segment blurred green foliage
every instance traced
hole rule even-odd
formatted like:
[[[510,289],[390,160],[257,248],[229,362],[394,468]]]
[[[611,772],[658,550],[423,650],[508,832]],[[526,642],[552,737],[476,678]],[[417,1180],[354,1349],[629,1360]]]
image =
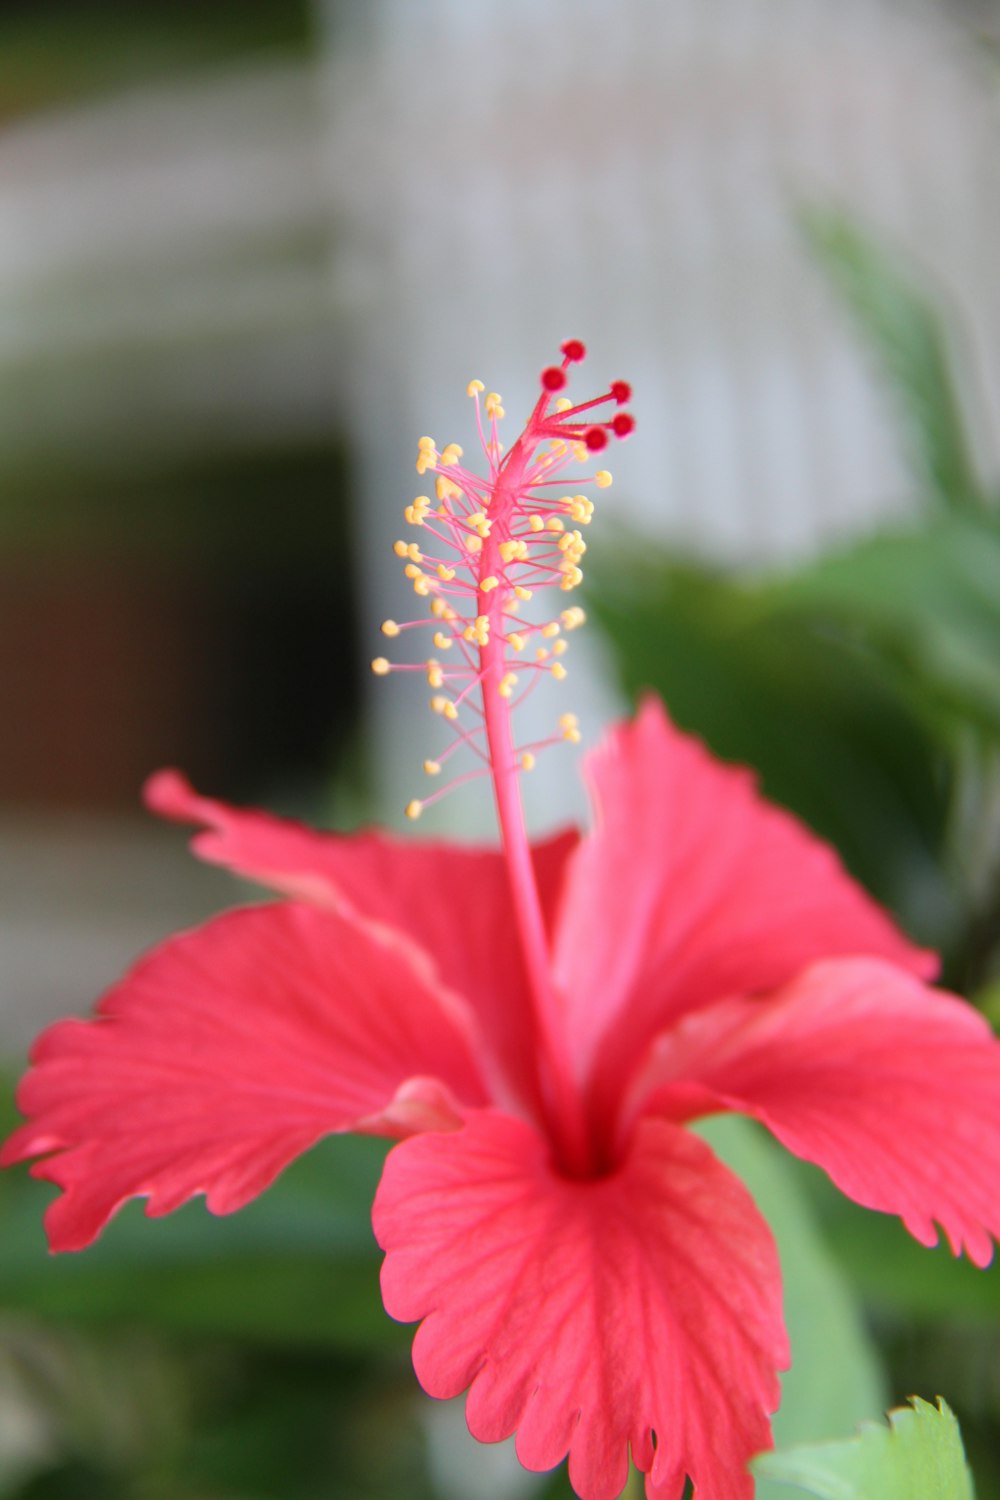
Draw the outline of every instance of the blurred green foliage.
[[[854,321],[902,428],[912,476],[912,519],[790,568],[757,574],[727,573],[636,540],[590,567],[590,611],[604,627],[623,683],[632,694],[655,688],[681,726],[700,735],[721,757],[753,764],[768,795],[791,809],[837,846],[847,865],[920,940],[943,951],[946,981],[974,997],[995,1022],[1000,1009],[1000,493],[979,475],[962,403],[975,398],[971,370],[953,376],[953,332],[909,265],[840,212],[812,208],[801,221],[814,254]],[[847,1279],[862,1297],[897,1401],[917,1391],[945,1395],[959,1411],[981,1496],[1000,1494],[1000,1275],[919,1247],[896,1221],[861,1210],[837,1194],[820,1174],[795,1163],[800,1189],[809,1196]],[[863,1495],[879,1500],[889,1491],[874,1477]]]
[[[727,573],[637,541],[596,560],[591,608],[606,630],[626,688],[635,693],[649,686],[661,693],[679,724],[703,736],[718,754],[754,765],[768,795],[791,808],[839,848],[849,868],[922,940],[944,951],[948,980],[967,989],[985,988],[997,971],[1000,923],[1000,496],[979,479],[947,358],[945,328],[932,303],[886,250],[841,215],[813,210],[806,220],[811,241],[848,301],[908,430],[915,500],[912,519],[789,569],[749,576]]]
[[[3,10],[0,55],[0,113],[18,113],[115,89],[176,77],[178,73],[215,66],[262,51],[298,54],[306,50],[313,33],[313,12],[307,0],[215,0],[211,6],[167,0],[145,0],[141,7],[124,5],[113,0],[47,0],[45,6],[19,0],[6,0]]]

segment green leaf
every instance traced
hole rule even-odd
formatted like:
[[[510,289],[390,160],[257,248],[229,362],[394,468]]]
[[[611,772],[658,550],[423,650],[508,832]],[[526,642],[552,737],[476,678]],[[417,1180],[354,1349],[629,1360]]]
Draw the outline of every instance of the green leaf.
[[[920,486],[953,510],[979,511],[989,505],[978,480],[950,368],[946,337],[939,313],[900,258],[869,234],[844,212],[814,206],[801,213],[801,223],[816,256],[847,303],[887,379],[904,421],[913,467]]]
[[[915,1397],[912,1405],[889,1413],[889,1426],[866,1422],[856,1437],[842,1442],[799,1447],[758,1457],[752,1466],[757,1477],[795,1486],[822,1500],[973,1500],[974,1492],[956,1418],[941,1399],[936,1407]]]
[[[946,728],[970,724],[993,738],[1000,738],[1000,525],[991,519],[952,514],[910,528],[884,532],[827,555],[793,573],[761,584],[755,596],[761,609],[773,619],[784,618],[786,629],[803,613],[837,622],[843,629],[861,630],[917,710],[935,717]]]
[[[926,943],[945,946],[957,915],[939,857],[948,818],[949,796],[940,747],[925,716],[916,712],[879,659],[841,632],[807,618],[789,602],[694,563],[682,562],[647,545],[624,548],[610,567],[604,562],[591,569],[587,609],[607,631],[626,690],[657,689],[680,727],[700,735],[721,758],[750,764],[759,772],[765,793],[793,811],[840,850],[851,871]]]

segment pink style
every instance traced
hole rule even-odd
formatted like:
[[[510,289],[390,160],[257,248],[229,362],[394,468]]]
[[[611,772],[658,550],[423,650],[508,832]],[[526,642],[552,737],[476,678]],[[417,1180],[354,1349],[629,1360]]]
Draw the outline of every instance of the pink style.
[[[468,1426],[484,1442],[515,1434],[522,1464],[543,1471],[568,1456],[570,1480],[582,1500],[612,1500],[626,1483],[630,1453],[652,1500],[680,1500],[688,1475],[699,1500],[752,1500],[747,1460],[766,1446],[788,1352],[775,1243],[747,1190],[686,1125],[720,1110],[749,1114],[864,1206],[900,1216],[918,1241],[933,1245],[938,1224],[954,1250],[985,1266],[1000,1228],[1000,1050],[983,1019],[961,1000],[929,988],[936,960],[908,944],[817,838],[757,794],[750,774],[717,762],[651,699],[584,761],[594,812],[592,831],[528,844],[518,787],[543,745],[580,737],[570,714],[541,745],[517,746],[511,712],[537,681],[564,675],[560,645],[583,611],[535,618],[523,606],[575,588],[593,503],[555,476],[632,428],[628,415],[594,416],[629,399],[622,381],[597,402],[574,407],[558,396],[584,347],[572,340],[549,370],[526,427],[504,456],[497,434],[501,399],[490,392],[480,424],[488,477],[465,470],[460,449],[422,438],[416,464],[437,486],[406,509],[421,543],[396,543],[428,620],[382,627],[389,638],[430,630],[437,655],[422,661],[449,744],[424,769],[434,778],[458,746],[492,779],[502,839],[500,850],[366,833],[341,838],[199,797],[176,772],[153,777],[147,798],[160,814],[201,824],[194,852],[276,890],[283,899],[230,912],[155,949],[100,1001],[95,1021],[64,1020],[40,1037],[18,1101],[27,1118],[2,1153],[62,1189],[45,1219],[53,1250],[84,1248],[128,1198],[145,1196],[149,1215],[164,1215],[199,1193],[214,1213],[234,1212],[266,1188],[290,1160],[330,1132],[357,1131],[393,1138],[374,1206],[385,1307],[395,1319],[420,1322],[412,1354],[420,1384],[437,1398],[467,1392]]]

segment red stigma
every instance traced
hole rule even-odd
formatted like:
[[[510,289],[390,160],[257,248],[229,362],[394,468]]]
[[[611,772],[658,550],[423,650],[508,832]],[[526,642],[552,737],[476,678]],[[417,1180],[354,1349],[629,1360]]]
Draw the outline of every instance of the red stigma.
[[[540,377],[543,389],[549,392],[555,392],[564,388],[567,383],[567,376],[561,368],[554,366],[550,366],[543,370]]]
[[[571,362],[578,362],[583,360],[586,355],[586,349],[584,344],[580,340],[572,339],[564,342],[561,346],[561,351],[567,360]]]
[[[617,380],[611,383],[610,390],[611,395],[619,405],[624,404],[630,400],[632,395],[632,389],[629,383],[623,380]]]
[[[619,413],[613,419],[610,425],[615,434],[619,438],[623,438],[629,435],[635,429],[635,419],[629,413]]]
[[[589,427],[584,435],[584,441],[587,449],[593,452],[599,451],[607,446],[608,439],[606,433],[601,427]]]

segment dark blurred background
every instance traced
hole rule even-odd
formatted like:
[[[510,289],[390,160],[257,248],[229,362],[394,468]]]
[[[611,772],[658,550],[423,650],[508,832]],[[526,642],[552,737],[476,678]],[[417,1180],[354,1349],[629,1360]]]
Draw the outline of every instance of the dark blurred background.
[[[138,950],[245,893],[187,858],[182,837],[141,817],[138,788],[153,768],[178,763],[206,790],[349,826],[364,816],[397,821],[434,732],[397,683],[368,695],[377,620],[404,607],[389,543],[411,488],[417,435],[470,443],[464,385],[474,375],[503,391],[513,423],[562,337],[587,339],[595,384],[623,375],[636,385],[637,437],[615,454],[616,483],[595,524],[586,602],[596,627],[574,652],[572,700],[592,741],[606,718],[649,684],[721,754],[755,764],[767,791],[811,822],[916,936],[944,950],[948,979],[998,1016],[1000,955],[1000,281],[1000,12],[991,0],[511,0],[502,8],[454,0],[144,0],[6,1],[0,16],[0,1039],[11,1072],[44,1019],[84,1010]],[[177,1497],[502,1496],[537,1487],[503,1454],[470,1449],[456,1412],[421,1401],[407,1368],[407,1337],[380,1314],[367,1207],[380,1152],[339,1141],[299,1166],[258,1206],[221,1225],[194,1206],[164,1225],[128,1211],[87,1257],[47,1264],[38,1220],[47,1190],[5,1179],[0,1328],[0,1498]],[[1000,1290],[838,1205],[811,1176],[758,1161],[753,1139],[743,1166],[784,1234],[797,1355],[781,1430],[784,1440],[842,1435],[887,1399],[942,1392],[959,1408],[985,1496],[1000,1492]],[[530,815],[537,828],[581,809],[575,767],[555,756],[532,777]],[[489,805],[473,791],[444,803],[436,828],[488,829]],[[831,1325],[809,1316],[819,1300],[840,1309]]]

